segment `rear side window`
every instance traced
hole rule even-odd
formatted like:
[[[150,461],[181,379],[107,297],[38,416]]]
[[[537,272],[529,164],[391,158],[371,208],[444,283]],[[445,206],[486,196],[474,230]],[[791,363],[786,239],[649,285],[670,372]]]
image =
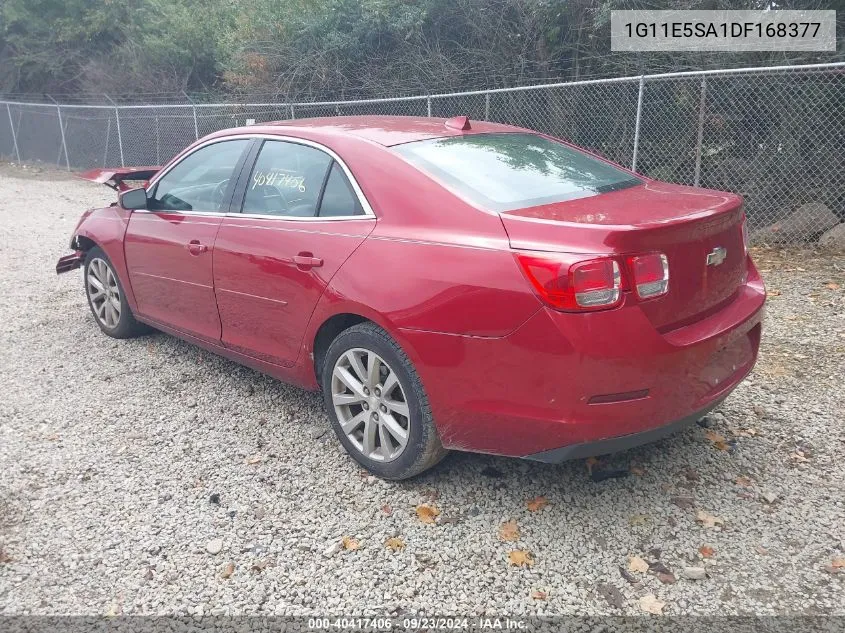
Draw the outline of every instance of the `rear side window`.
[[[282,141],[265,141],[261,149],[247,185],[247,189],[242,213],[278,216],[311,217],[316,215],[319,196],[332,161],[331,157],[321,150],[305,145]]]
[[[363,215],[363,210],[358,199],[341,167],[335,162],[332,166],[321,201],[319,215],[323,217],[329,217]]]
[[[558,142],[534,134],[507,133],[503,134],[477,134],[421,141],[395,146],[394,150],[420,169],[433,177],[445,186],[480,207],[499,212],[582,198],[641,184],[642,180],[611,165]]]

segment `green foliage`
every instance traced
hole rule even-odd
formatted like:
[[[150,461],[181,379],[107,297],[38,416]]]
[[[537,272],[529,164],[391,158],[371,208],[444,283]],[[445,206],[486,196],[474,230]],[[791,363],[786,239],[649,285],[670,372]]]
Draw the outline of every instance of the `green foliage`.
[[[506,86],[534,81],[667,71],[687,68],[827,60],[838,56],[766,54],[749,55],[669,54],[623,54],[609,52],[610,10],[626,8],[758,8],[771,4],[764,0],[591,0],[1,0],[0,5],[0,90],[8,92],[74,92],[144,93],[157,92],[271,93],[287,98],[333,98],[431,92]],[[785,0],[790,8],[822,8],[822,0]],[[845,0],[829,0],[823,8],[838,8]]]
[[[122,29],[124,34],[121,42],[111,50],[109,55],[90,60],[85,67],[81,83],[83,88],[94,91],[127,92],[176,92],[195,89],[212,90],[230,49],[230,42],[235,30],[236,3],[217,0],[143,0],[132,3],[133,9]]]
[[[73,89],[81,65],[101,51],[110,49],[121,41],[126,14],[125,3],[109,1],[94,4],[88,0],[5,0],[0,6],[0,22],[2,29],[4,72],[0,79],[2,88],[12,90],[37,90],[41,87],[56,87],[59,91]]]

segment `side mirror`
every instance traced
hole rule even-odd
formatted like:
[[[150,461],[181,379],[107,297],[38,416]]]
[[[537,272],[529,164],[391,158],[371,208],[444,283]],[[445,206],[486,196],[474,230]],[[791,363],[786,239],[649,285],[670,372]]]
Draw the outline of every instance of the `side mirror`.
[[[128,210],[147,209],[147,195],[146,191],[143,187],[139,187],[125,191],[119,194],[119,202],[121,207]]]

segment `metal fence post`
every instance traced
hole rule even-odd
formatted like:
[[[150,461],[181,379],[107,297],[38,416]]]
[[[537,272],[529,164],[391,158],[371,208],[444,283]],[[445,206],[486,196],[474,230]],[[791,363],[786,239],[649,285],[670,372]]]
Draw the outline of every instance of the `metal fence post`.
[[[427,117],[431,118],[432,116],[432,100],[431,96],[427,96],[426,100],[427,104]]]
[[[62,147],[65,155],[66,165],[67,170],[70,170],[69,158],[67,148],[65,136],[65,132],[63,123],[62,118],[61,108],[58,103],[50,94],[45,95],[56,105],[58,114],[58,120],[60,131]]]
[[[21,163],[20,153],[18,147],[14,123],[13,120],[9,103],[7,101],[6,105],[13,142],[15,152],[18,163]]]
[[[119,150],[121,165],[121,167],[125,166],[124,154],[122,141],[122,137],[119,113],[119,108],[115,102],[106,94],[104,94],[107,100],[114,106],[116,121],[117,134],[119,146]]]
[[[292,102],[290,105],[290,112],[291,118],[292,120],[296,119],[294,104]]]
[[[641,74],[639,84],[637,106],[636,115],[634,137],[634,142],[632,156],[632,162],[631,171],[636,172],[638,156],[642,110],[645,76]]]
[[[181,92],[190,103],[192,108],[193,116],[193,120],[195,135],[195,140],[198,140],[198,125],[197,112],[196,107],[193,101],[185,91]]]
[[[103,161],[103,166],[105,168],[108,154],[108,148],[110,136],[111,119],[109,118],[107,122],[107,130],[106,134],[104,154]]]
[[[696,157],[694,177],[694,186],[698,187],[700,182],[701,161],[702,159],[703,130],[705,115],[706,93],[706,75],[701,82],[701,89],[698,126],[696,152]]]
[[[491,97],[488,91],[485,95],[485,102],[484,117],[485,121],[489,121],[490,111],[490,103]]]

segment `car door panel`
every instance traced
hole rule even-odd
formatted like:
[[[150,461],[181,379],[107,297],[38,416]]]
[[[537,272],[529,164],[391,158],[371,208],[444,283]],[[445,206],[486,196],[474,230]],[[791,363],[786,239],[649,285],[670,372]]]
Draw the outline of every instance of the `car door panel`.
[[[212,262],[212,249],[220,223],[229,207],[235,185],[253,140],[248,139],[214,141],[187,154],[166,171],[150,187],[147,210],[132,211],[124,241],[125,256],[130,280],[137,304],[138,315],[209,341],[220,342],[221,327],[213,285]]]
[[[125,239],[125,252],[133,290],[140,315],[212,341],[219,341],[221,328],[214,294],[210,246],[213,245],[222,216],[189,215],[177,212],[149,212],[137,211],[132,214]],[[207,251],[190,252],[192,246],[206,246]]]
[[[244,213],[228,215],[220,225],[214,249],[214,284],[222,329],[221,342],[229,348],[276,365],[291,366],[296,361],[308,321],[322,293],[336,272],[373,229],[376,221],[371,211],[366,213],[334,156],[320,148],[301,141],[266,140],[255,156],[254,165],[245,166],[235,189],[233,207],[237,204]],[[348,217],[324,218],[316,217],[329,181],[333,181],[332,214],[339,217],[348,208]],[[347,192],[344,208],[343,191]]]
[[[218,309],[222,325],[222,341],[225,346],[268,362],[289,366],[296,360],[304,331],[312,312],[324,290],[335,273],[374,228],[376,219],[369,217],[345,221],[319,220],[301,221],[276,218],[257,218],[228,216],[220,226],[214,248],[214,276]]]

